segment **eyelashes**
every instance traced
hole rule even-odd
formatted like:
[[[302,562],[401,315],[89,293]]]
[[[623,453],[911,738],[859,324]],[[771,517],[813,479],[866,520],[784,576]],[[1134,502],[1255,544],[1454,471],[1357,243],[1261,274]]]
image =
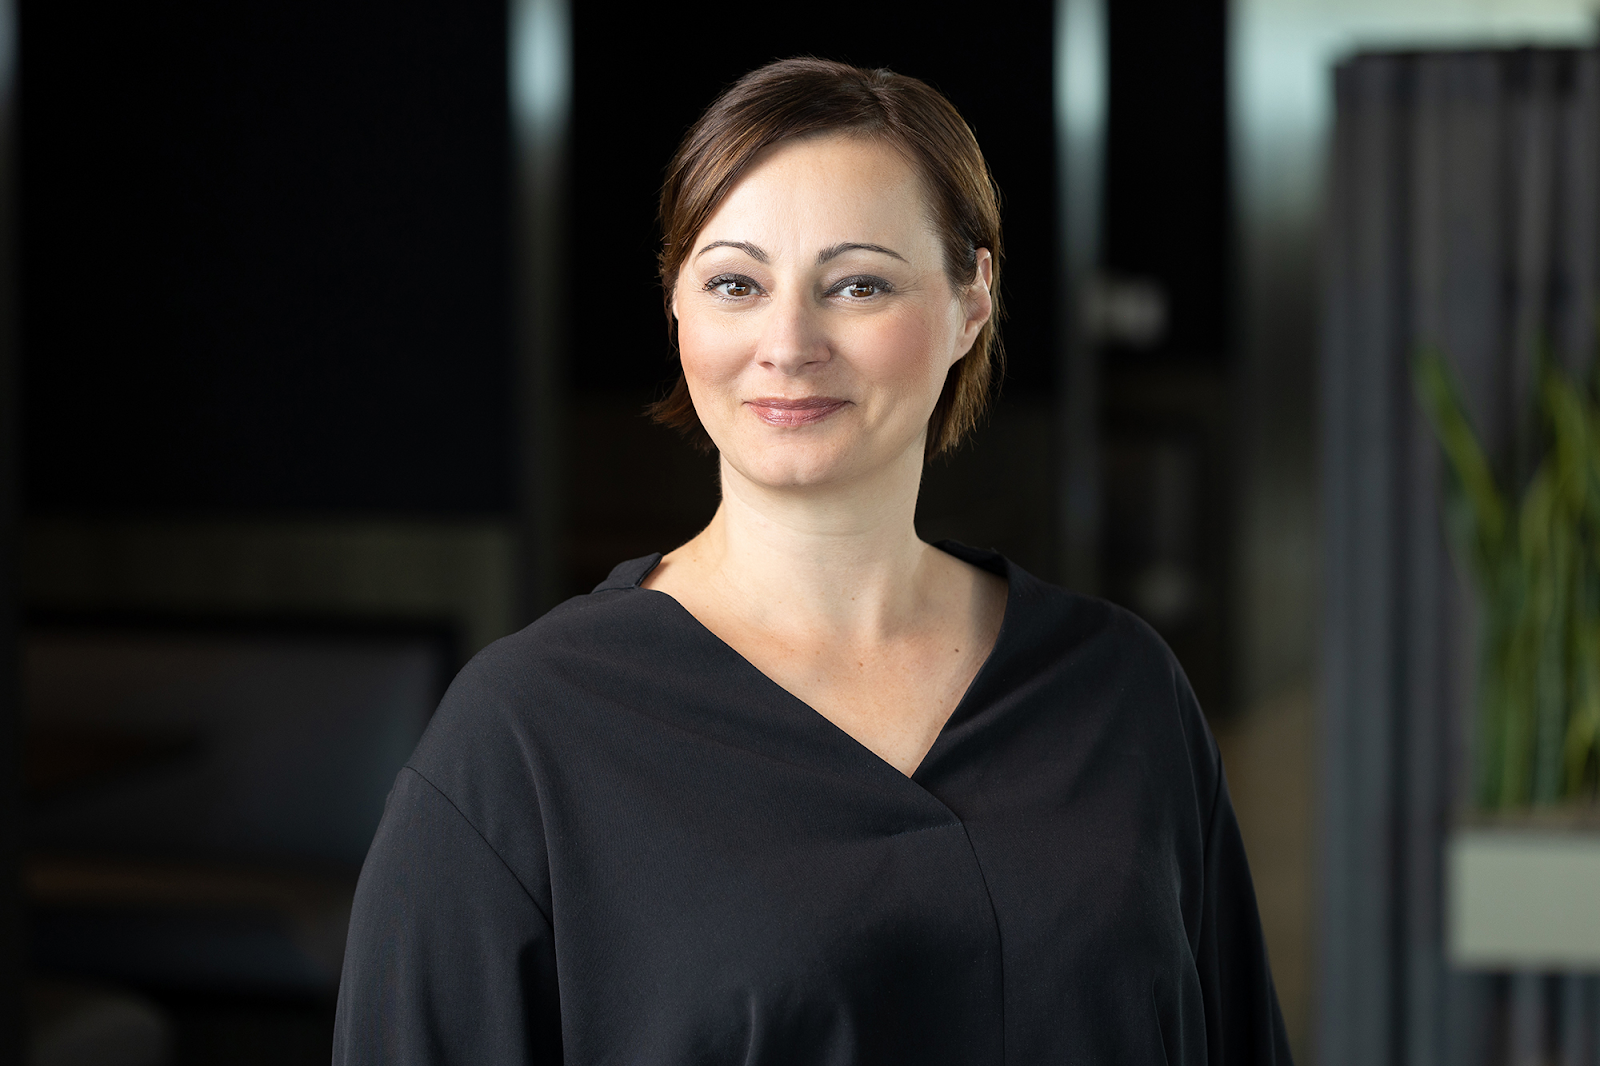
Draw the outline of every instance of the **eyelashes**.
[[[852,302],[864,302],[878,296],[890,294],[895,291],[892,284],[880,276],[861,274],[840,279],[827,288],[822,295],[826,297],[844,296]],[[709,279],[703,286],[703,290],[726,300],[734,301],[746,299],[764,292],[760,285],[748,276],[739,274],[719,274]]]
[[[704,290],[725,299],[730,300],[743,299],[761,290],[754,280],[744,275],[730,274],[720,274],[705,282]],[[725,287],[729,289],[743,289],[738,292],[722,292]]]
[[[830,296],[848,293],[852,299],[865,300],[877,295],[884,295],[894,292],[893,287],[886,279],[871,275],[856,275],[838,281],[824,293]],[[860,289],[870,290],[864,293],[853,291]]]

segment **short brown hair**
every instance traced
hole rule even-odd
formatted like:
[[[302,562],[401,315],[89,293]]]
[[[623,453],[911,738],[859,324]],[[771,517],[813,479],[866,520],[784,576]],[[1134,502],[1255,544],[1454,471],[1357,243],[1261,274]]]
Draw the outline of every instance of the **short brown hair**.
[[[922,176],[941,243],[947,276],[956,291],[971,283],[977,274],[977,249],[988,248],[992,258],[992,312],[969,352],[952,366],[929,421],[925,456],[931,458],[957,447],[985,413],[1003,361],[998,332],[1001,241],[999,194],[973,133],[950,102],[925,82],[884,69],[868,70],[829,60],[797,58],[774,62],[749,73],[720,95],[687,133],[668,166],[659,211],[663,242],[658,258],[671,342],[676,349],[676,324],[672,314],[672,296],[680,269],[692,250],[693,241],[758,154],[777,143],[802,136],[832,132],[882,139],[907,154]],[[669,395],[649,407],[654,420],[683,430],[707,451],[713,446],[694,409],[682,372]]]

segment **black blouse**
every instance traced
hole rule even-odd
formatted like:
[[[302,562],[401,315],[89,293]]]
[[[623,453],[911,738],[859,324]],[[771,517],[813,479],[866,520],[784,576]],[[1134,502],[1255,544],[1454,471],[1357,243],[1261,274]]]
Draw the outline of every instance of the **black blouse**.
[[[997,644],[915,774],[909,779],[761,673],[667,595],[639,587],[660,555],[621,564],[604,583],[481,653],[458,675],[392,794],[359,882],[341,984],[333,1063],[800,1065],[808,1066],[1285,1063],[1289,1060],[1244,852],[1214,743],[1182,672],[1161,640],[1128,612],[1041,582],[997,555],[946,543],[943,549],[1009,579],[1009,598]]]

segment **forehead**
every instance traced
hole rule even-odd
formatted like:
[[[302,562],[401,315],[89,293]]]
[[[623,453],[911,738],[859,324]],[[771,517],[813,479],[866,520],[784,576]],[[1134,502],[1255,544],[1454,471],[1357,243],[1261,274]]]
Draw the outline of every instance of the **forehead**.
[[[707,239],[751,239],[758,230],[770,239],[861,240],[897,236],[901,241],[932,236],[923,183],[915,167],[900,149],[884,140],[861,136],[832,134],[788,140],[762,151],[725,197],[700,234]],[[726,231],[747,230],[733,238]]]

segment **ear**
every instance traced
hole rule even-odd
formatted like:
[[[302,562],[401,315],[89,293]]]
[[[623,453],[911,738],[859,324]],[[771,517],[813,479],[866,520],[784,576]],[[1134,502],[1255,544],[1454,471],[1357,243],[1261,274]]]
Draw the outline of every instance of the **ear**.
[[[989,249],[980,247],[976,251],[975,278],[960,294],[965,315],[964,326],[958,339],[956,359],[960,358],[969,352],[983,326],[988,322],[993,312],[993,300],[990,292],[993,276],[993,259]]]

